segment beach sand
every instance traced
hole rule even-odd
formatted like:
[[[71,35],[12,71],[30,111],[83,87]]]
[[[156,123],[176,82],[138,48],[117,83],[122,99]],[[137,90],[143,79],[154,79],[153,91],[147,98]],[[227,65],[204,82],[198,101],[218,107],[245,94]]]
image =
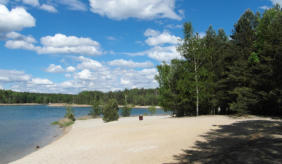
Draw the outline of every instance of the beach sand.
[[[94,164],[92,163],[103,164],[115,163],[118,164],[133,164],[168,163],[175,162],[174,155],[179,154],[185,149],[192,147],[196,141],[202,140],[201,135],[209,131],[209,130],[218,128],[218,125],[225,125],[240,121],[254,119],[261,119],[256,117],[250,118],[233,118],[225,116],[208,116],[177,118],[172,118],[168,116],[145,116],[143,121],[139,121],[137,117],[120,118],[120,120],[108,123],[103,123],[102,119],[81,120],[77,121],[69,132],[61,138],[52,143],[25,157],[11,163],[16,164]]]

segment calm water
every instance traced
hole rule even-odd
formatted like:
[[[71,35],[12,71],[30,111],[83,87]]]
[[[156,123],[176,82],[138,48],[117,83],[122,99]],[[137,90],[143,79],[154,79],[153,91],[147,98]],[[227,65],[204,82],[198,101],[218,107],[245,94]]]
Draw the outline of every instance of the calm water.
[[[49,143],[58,137],[62,132],[62,130],[56,126],[50,124],[58,120],[64,116],[65,112],[65,107],[50,107],[43,105],[38,106],[0,106],[0,164],[4,164],[9,162],[20,158],[34,151],[36,146],[38,145],[41,147]],[[87,115],[89,112],[90,108],[73,108],[76,117]],[[133,109],[131,115],[136,115],[148,113],[147,109]],[[156,115],[167,114],[161,110],[157,110]]]

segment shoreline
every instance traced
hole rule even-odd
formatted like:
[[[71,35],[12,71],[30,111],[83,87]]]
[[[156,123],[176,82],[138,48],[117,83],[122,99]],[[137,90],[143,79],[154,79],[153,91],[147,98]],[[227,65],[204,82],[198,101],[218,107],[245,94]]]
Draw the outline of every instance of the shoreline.
[[[10,103],[6,104],[0,103],[0,106],[32,106],[43,105],[47,105],[45,104],[31,103],[16,103],[8,104]]]
[[[229,125],[237,122],[249,120],[270,120],[272,119],[259,117],[241,118],[233,118],[226,116],[204,116],[194,117],[174,118],[167,115],[165,116],[145,116],[143,121],[139,121],[137,117],[121,118],[117,121],[105,123],[101,119],[79,120],[74,123],[65,133],[49,144],[35,152],[13,162],[13,164],[24,163],[34,164],[38,163],[51,164],[55,163],[62,164],[67,161],[70,163],[81,163],[85,164],[96,163],[161,163],[175,162],[173,156],[173,155],[181,153],[181,150],[193,147],[196,141],[203,140],[202,135],[212,130],[216,129],[221,125]],[[112,158],[106,158],[106,156],[110,156]]]
[[[67,106],[76,107],[92,107],[92,105],[86,104],[74,104],[58,103],[43,104],[33,103],[22,103],[6,104],[0,103],[0,106],[31,106],[46,105],[52,107],[63,107]],[[132,108],[139,109],[143,109],[143,108],[145,109],[151,107],[149,106],[143,106],[137,105]],[[158,109],[163,109],[159,106],[155,106],[157,110]],[[119,108],[122,108],[123,106],[124,105],[119,105]]]

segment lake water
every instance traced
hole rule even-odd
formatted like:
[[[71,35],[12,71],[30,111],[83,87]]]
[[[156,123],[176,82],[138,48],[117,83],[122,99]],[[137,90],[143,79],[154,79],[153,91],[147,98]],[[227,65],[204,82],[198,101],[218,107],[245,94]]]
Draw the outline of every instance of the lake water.
[[[64,116],[65,112],[65,107],[51,107],[43,105],[39,105],[37,106],[0,106],[0,164],[4,164],[9,162],[20,158],[36,150],[35,148],[38,144],[41,147],[53,141],[62,134],[62,129],[61,129],[54,125],[51,125],[51,123],[58,120]],[[73,108],[74,113],[76,117],[87,115],[89,112],[90,108]],[[147,109],[133,109],[131,113],[132,116],[148,113]],[[167,114],[161,110],[157,109],[156,115],[160,115]]]

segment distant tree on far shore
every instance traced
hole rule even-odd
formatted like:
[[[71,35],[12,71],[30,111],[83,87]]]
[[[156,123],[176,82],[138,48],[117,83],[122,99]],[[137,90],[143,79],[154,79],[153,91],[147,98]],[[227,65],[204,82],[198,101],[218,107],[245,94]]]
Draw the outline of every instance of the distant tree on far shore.
[[[119,110],[117,101],[114,99],[110,99],[107,104],[106,103],[103,107],[103,120],[106,122],[114,121],[119,119],[119,115],[118,112]]]

